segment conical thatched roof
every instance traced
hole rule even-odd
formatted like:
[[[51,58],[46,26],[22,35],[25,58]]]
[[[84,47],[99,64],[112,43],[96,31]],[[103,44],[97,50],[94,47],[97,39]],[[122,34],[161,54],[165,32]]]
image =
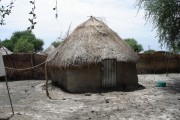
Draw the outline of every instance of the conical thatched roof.
[[[1,54],[3,55],[12,54],[12,52],[5,47],[3,45],[0,49]]]
[[[50,46],[40,53],[41,54],[46,54],[44,55],[49,54],[55,50],[55,47],[52,45],[50,45]]]
[[[62,43],[55,51],[50,54],[49,54],[48,58],[49,60],[53,58],[53,59],[50,63],[50,65],[56,65],[54,66],[64,67],[82,65],[94,63],[98,63],[104,59],[116,59],[117,61],[132,62],[137,62],[139,58],[138,56],[116,33],[107,26],[104,22],[100,21],[93,17],[90,17],[87,21],[79,25]]]

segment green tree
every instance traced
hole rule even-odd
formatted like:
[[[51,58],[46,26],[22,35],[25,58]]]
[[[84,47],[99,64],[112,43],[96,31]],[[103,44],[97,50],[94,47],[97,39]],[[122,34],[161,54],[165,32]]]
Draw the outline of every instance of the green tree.
[[[50,44],[52,45],[56,48],[63,42],[61,41],[55,41]]]
[[[14,45],[12,41],[7,39],[6,38],[3,42],[2,40],[2,45],[9,49],[11,51],[13,51]]]
[[[175,53],[179,53],[180,51],[180,40],[177,44],[173,44],[172,47],[173,52]]]
[[[11,40],[7,40],[7,39],[3,41],[2,42],[3,45],[7,48],[12,51],[15,51],[15,47],[17,47],[17,45],[16,45],[19,41],[20,39],[22,43],[23,39],[24,41],[33,45],[33,48],[35,52],[41,51],[43,50],[43,46],[44,44],[43,40],[39,39],[37,39],[35,35],[29,30],[24,30],[26,31],[20,31],[14,32],[10,39]],[[23,52],[25,52],[24,50]]]
[[[43,40],[39,39],[36,39],[34,42],[34,48],[36,52],[38,51],[42,51],[43,50],[43,46],[44,44]]]
[[[30,52],[34,52],[34,48],[33,44],[29,43],[27,39],[21,39],[23,38],[19,39],[17,43],[15,45],[14,52],[17,53],[26,52],[24,53]]]
[[[159,42],[162,46],[164,44],[171,48],[174,48],[180,40],[180,0],[137,0],[137,6],[140,8],[144,8],[146,12],[145,16],[146,20],[151,20],[154,25],[155,28],[157,28],[157,34],[159,37]]]
[[[147,54],[151,54],[157,51],[154,51],[156,50],[151,49],[147,50],[143,52]]]
[[[138,43],[135,39],[131,38],[132,39],[128,38],[123,40],[127,43],[127,44],[131,46],[131,47],[134,51],[139,53],[139,52],[143,51],[143,48],[141,44],[138,44]]]

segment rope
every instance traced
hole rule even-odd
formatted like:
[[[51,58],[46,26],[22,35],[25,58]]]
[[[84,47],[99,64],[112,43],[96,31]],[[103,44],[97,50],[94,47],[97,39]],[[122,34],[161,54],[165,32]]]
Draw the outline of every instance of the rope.
[[[21,71],[33,69],[38,67],[46,63],[48,61],[44,61],[44,62],[32,67],[20,69],[18,69],[6,67],[5,68],[9,70],[14,70]]]
[[[51,99],[50,95],[49,97],[48,86],[48,80],[47,67],[47,63],[48,63],[55,58],[58,52],[56,52],[54,56],[52,58],[48,59],[42,63],[32,67],[20,69],[18,69],[6,67],[5,68],[10,70],[14,70],[21,71],[33,69],[42,65],[43,64],[45,64],[45,72],[46,86],[46,95]]]
[[[55,55],[56,56],[58,52],[56,52],[56,53],[53,57],[53,58],[49,59],[35,66],[26,68],[18,69],[15,68],[5,67],[6,69],[11,70],[21,71],[33,69],[38,67],[44,64],[49,62],[53,59],[54,59]]]

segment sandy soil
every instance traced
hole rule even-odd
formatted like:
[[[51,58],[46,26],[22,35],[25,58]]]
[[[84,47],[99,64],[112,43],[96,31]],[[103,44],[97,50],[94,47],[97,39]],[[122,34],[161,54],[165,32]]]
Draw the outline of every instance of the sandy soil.
[[[129,92],[115,91],[99,93],[79,94],[72,94],[65,92],[58,88],[54,87],[50,87],[49,93],[53,99],[51,100],[46,97],[45,91],[43,87],[45,81],[41,80],[42,81],[35,80],[21,81],[9,82],[10,90],[15,113],[15,115],[9,119],[12,120],[90,120],[88,119],[97,120],[124,120],[128,119],[139,120],[144,120],[149,119],[156,120],[169,120],[176,120],[180,119],[180,74],[170,74],[167,76],[164,74],[154,75],[139,75],[139,84],[143,85],[145,88],[143,89]],[[5,82],[0,82],[0,120],[8,119],[9,116],[11,116],[11,109],[9,103]],[[157,80],[162,80],[167,83],[167,87],[161,88],[155,87]]]

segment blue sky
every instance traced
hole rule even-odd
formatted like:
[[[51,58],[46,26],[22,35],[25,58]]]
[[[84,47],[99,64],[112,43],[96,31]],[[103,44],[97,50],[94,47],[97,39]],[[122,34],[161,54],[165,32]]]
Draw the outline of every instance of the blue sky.
[[[119,34],[122,39],[127,38],[135,38],[139,43],[143,45],[144,50],[146,50],[150,47],[152,49],[159,50],[163,50],[159,46],[158,42],[158,38],[156,36],[156,30],[153,30],[153,25],[145,21],[144,16],[144,11],[140,9],[139,14],[135,5],[136,0],[58,0],[58,19],[55,18],[55,11],[52,10],[55,5],[55,0],[36,0],[36,8],[35,13],[38,15],[36,20],[37,24],[33,32],[37,38],[43,39],[45,43],[44,48],[46,48],[62,34],[65,34],[68,28],[71,23],[71,31],[75,30],[75,27],[88,19],[90,15],[97,17],[101,19],[113,30]],[[6,26],[0,26],[0,39],[3,40],[7,38],[10,38],[13,32],[26,30],[30,24],[28,19],[32,17],[28,14],[31,10],[32,5],[29,2],[29,0],[16,0],[11,15],[6,17]],[[1,0],[0,5],[4,5],[12,0]]]

